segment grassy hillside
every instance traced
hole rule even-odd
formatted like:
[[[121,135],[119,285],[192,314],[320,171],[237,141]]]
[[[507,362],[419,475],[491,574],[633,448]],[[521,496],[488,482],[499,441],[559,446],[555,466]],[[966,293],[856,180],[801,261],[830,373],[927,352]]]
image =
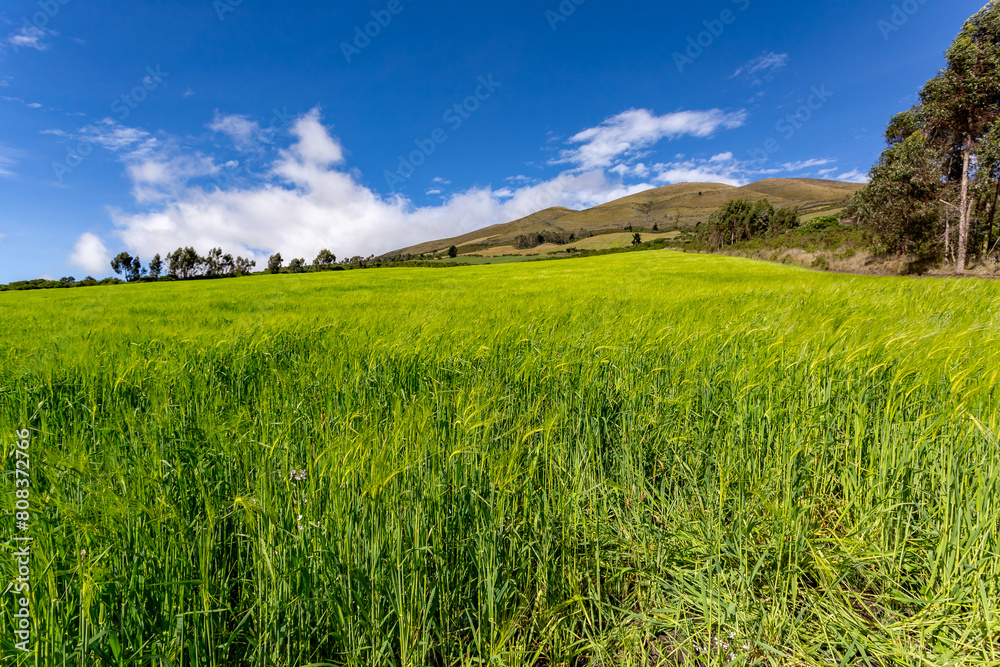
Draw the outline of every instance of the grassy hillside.
[[[812,179],[767,179],[742,187],[712,183],[684,183],[653,189],[580,212],[562,208],[550,208],[514,222],[496,225],[457,237],[427,242],[388,254],[407,254],[442,253],[455,244],[461,254],[491,255],[504,254],[489,249],[513,246],[515,238],[523,234],[536,234],[548,231],[601,234],[614,233],[630,227],[638,231],[651,231],[655,224],[660,231],[693,229],[699,222],[705,222],[713,211],[729,200],[741,198],[756,200],[767,198],[776,208],[798,206],[807,216],[840,207],[862,187],[856,184]],[[614,246],[597,242],[601,248]]]
[[[37,665],[527,666],[588,665],[997,665],[1000,655],[1000,283],[845,277],[744,260],[661,251],[564,261],[437,269],[393,269],[0,294],[0,433],[9,467],[15,430],[30,428],[33,646]],[[13,595],[4,595],[0,647],[10,664],[27,664],[13,652]],[[14,536],[15,475],[3,476],[1,541]],[[17,577],[16,559],[6,549],[0,559],[7,582]]]

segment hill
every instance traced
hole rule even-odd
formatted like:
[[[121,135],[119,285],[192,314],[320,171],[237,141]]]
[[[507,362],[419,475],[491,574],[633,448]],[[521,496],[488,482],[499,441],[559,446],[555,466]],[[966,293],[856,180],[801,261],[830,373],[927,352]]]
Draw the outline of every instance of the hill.
[[[670,185],[650,190],[581,211],[559,207],[546,209],[512,222],[498,224],[459,236],[426,242],[389,253],[385,256],[433,254],[443,253],[454,244],[461,254],[481,254],[492,255],[516,253],[515,240],[521,235],[572,234],[578,237],[618,235],[627,229],[650,233],[655,226],[660,233],[693,229],[698,223],[707,221],[711,213],[727,201],[742,198],[754,200],[767,199],[777,208],[798,206],[805,216],[837,210],[861,188],[858,184],[816,179],[786,179],[770,178],[741,187],[715,183],[687,183]]]

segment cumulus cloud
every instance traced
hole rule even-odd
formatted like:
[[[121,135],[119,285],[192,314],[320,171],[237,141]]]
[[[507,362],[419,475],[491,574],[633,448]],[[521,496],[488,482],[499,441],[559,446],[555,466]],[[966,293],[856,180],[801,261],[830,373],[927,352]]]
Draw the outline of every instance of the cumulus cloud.
[[[586,208],[655,187],[649,183],[626,184],[601,170],[567,172],[547,181],[510,188],[479,187],[445,197],[440,205],[418,207],[401,195],[382,197],[359,182],[355,174],[344,167],[344,153],[340,143],[321,122],[318,110],[300,117],[292,126],[293,144],[279,153],[264,183],[209,191],[199,185],[190,185],[180,195],[148,211],[137,213],[112,212],[117,235],[130,250],[144,256],[166,252],[180,245],[191,245],[203,252],[214,247],[262,260],[274,252],[310,258],[319,248],[329,247],[342,256],[379,254],[434,238],[445,237],[520,218],[548,207]],[[129,170],[129,177],[155,180],[161,173],[151,169],[149,173]]]
[[[69,257],[69,263],[89,273],[101,274],[107,273],[111,259],[108,251],[101,239],[97,236],[89,232],[83,234],[78,238],[73,251]]]
[[[754,85],[759,85],[764,82],[760,75],[763,73],[768,73],[773,72],[786,66],[789,58],[788,54],[778,54],[771,52],[765,52],[760,56],[751,60],[737,69],[730,78],[736,78],[742,76],[749,78]]]
[[[703,138],[710,136],[721,129],[732,129],[742,126],[748,116],[744,110],[729,113],[716,109],[704,111],[685,111],[659,116],[646,109],[632,109],[607,119],[597,126],[583,131],[570,138],[567,142],[578,146],[562,151],[553,164],[571,164],[582,170],[607,168],[620,161],[638,156],[641,151],[665,139],[674,139],[684,136]]]

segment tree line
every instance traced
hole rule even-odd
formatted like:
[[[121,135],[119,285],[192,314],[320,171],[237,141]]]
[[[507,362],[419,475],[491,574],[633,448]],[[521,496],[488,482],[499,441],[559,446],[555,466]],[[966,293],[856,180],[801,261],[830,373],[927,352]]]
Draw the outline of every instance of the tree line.
[[[738,199],[725,202],[722,206],[711,214],[706,224],[699,223],[696,229],[696,236],[711,246],[722,249],[726,246],[764,236],[773,236],[799,227],[799,208],[784,208],[776,210],[767,199],[756,201],[749,199]]]
[[[958,275],[964,273],[972,260],[984,261],[995,254],[999,240],[997,210],[1000,194],[1000,3],[994,0],[967,21],[946,54],[946,66],[921,89],[918,104],[892,118],[885,134],[886,148],[870,172],[870,183],[857,194],[845,213],[865,232],[876,249],[885,253],[906,254],[953,264]]]

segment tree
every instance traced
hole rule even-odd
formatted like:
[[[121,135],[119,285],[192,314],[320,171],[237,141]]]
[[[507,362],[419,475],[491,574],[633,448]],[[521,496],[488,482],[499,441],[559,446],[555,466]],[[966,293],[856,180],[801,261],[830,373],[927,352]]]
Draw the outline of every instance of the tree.
[[[204,261],[192,247],[180,248],[167,255],[168,267],[168,274],[176,278],[187,279],[197,275],[204,263]]]
[[[138,256],[133,259],[132,265],[128,273],[128,281],[131,282],[139,281],[145,276],[146,272],[142,265],[139,257]]]
[[[939,241],[941,214],[940,202],[945,189],[939,156],[925,135],[917,130],[901,141],[895,131],[909,122],[905,117],[898,123],[892,123],[886,135],[889,145],[871,171],[869,184],[860,191],[845,211],[845,216],[855,220],[878,252],[927,256],[933,253]]]
[[[633,236],[632,244],[633,246],[637,246],[642,244],[641,235],[642,234],[636,233]]]
[[[458,254],[458,250],[456,246],[452,245],[448,250],[448,256],[451,258],[456,258]]]
[[[222,258],[220,262],[220,267],[222,275],[227,276],[231,276],[235,274],[235,261],[232,255],[227,252]]]
[[[336,262],[336,256],[327,249],[323,249],[318,254],[316,258],[314,259],[313,264],[318,270],[326,270],[332,267]]]
[[[223,258],[223,253],[221,248],[212,248],[209,252],[202,260],[205,275],[211,278],[218,277],[224,275]]]
[[[75,278],[72,276],[67,276],[69,277],[64,277],[60,278],[60,282],[66,283],[68,284],[72,284],[76,282]]]
[[[125,275],[126,279],[131,270],[133,262],[133,259],[129,253],[125,252],[121,252],[116,257],[112,259],[110,265],[114,272],[118,275]]]
[[[800,224],[798,207],[790,208],[787,207],[777,210],[771,220],[768,231],[771,236],[793,229],[798,228]]]
[[[658,223],[654,223],[652,230],[654,232],[658,232],[659,230]]]
[[[961,32],[946,53],[946,68],[926,84],[920,95],[926,124],[924,130],[931,142],[939,147],[945,166],[945,174],[948,180],[958,185],[957,204],[942,199],[945,205],[957,210],[959,222],[956,273],[961,274],[966,270],[972,214],[977,203],[971,184],[976,177],[978,150],[1000,117],[1000,3],[992,1],[964,24]]]
[[[291,261],[289,265],[289,269],[291,273],[302,273],[304,270],[305,260],[301,258],[296,258]]]
[[[240,276],[250,275],[251,269],[256,266],[256,261],[245,259],[239,255],[235,260],[234,267],[235,275]]]
[[[771,229],[775,211],[767,199],[754,202],[748,199],[729,200],[721,207],[711,214],[705,235],[709,243],[720,246],[719,248],[762,235]]]
[[[150,262],[148,273],[149,277],[154,280],[158,279],[163,269],[163,263],[159,254],[156,254]]]
[[[283,264],[283,260],[280,253],[276,253],[269,258],[267,271],[272,274],[280,273]]]

